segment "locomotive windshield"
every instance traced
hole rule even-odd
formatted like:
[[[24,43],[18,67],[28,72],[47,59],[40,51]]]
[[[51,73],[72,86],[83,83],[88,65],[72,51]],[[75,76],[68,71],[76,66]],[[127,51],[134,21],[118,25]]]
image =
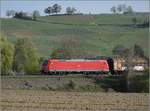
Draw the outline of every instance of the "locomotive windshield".
[[[45,66],[48,64],[48,60],[45,60],[42,65]]]

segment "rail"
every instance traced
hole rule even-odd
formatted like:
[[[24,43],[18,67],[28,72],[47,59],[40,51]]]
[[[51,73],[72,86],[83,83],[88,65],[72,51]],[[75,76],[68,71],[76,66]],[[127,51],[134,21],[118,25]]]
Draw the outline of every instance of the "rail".
[[[92,78],[97,78],[112,77],[118,77],[123,75],[117,75],[103,74],[98,75],[94,74],[85,75],[81,74],[70,74],[68,75],[22,75],[8,76],[1,76],[1,78],[79,78],[83,77]]]

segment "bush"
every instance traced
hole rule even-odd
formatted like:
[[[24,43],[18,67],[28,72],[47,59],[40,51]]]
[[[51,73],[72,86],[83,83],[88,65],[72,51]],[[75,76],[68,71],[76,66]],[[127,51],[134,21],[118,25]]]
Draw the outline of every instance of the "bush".
[[[75,84],[71,79],[69,82],[70,83],[64,84],[61,86],[56,86],[58,87],[54,90],[63,91],[73,91],[74,90],[76,85]]]
[[[69,90],[71,89],[71,90],[75,89],[75,84],[71,79],[68,84],[66,84],[65,88]]]
[[[28,74],[35,74],[39,73],[40,69],[40,67],[36,64],[31,64],[33,63],[26,65],[25,68],[25,72]]]
[[[149,68],[146,68],[144,72],[144,75],[149,77]]]
[[[130,81],[130,87],[129,91],[131,92],[135,92],[139,93],[143,92],[141,93],[145,92],[143,93],[149,93],[149,75],[147,74],[143,75],[139,75],[131,78]]]
[[[78,91],[89,91],[87,92],[91,91],[89,92],[94,92],[98,91],[103,92],[105,91],[102,87],[96,84],[94,85],[88,85],[90,84],[83,86],[79,86],[78,89]]]
[[[126,92],[126,82],[124,77],[108,77],[104,78],[95,78],[94,81],[95,79],[95,84],[99,85],[107,92],[109,92],[110,89],[114,91],[121,92]]]
[[[55,89],[51,87],[47,84],[47,85],[40,88],[42,90],[55,91]]]

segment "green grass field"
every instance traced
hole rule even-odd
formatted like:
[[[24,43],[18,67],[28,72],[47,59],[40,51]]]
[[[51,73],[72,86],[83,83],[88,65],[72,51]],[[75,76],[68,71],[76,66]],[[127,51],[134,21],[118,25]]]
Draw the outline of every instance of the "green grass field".
[[[66,39],[72,40],[78,42],[77,44],[69,44],[68,42],[68,47],[75,47],[76,50],[83,51],[89,54],[94,55],[101,55],[112,56],[112,49],[118,44],[122,44],[128,47],[129,47],[135,44],[135,43],[141,45],[145,52],[145,55],[148,55],[148,37],[149,29],[147,28],[139,28],[131,27],[132,23],[132,19],[135,15],[113,15],[106,14],[102,15],[85,15],[63,16],[53,16],[41,17],[36,21],[28,20],[14,19],[1,19],[2,21],[1,20],[2,26],[1,24],[2,31],[8,38],[11,42],[15,43],[17,39],[18,38],[22,38],[26,37],[31,38],[31,39],[35,44],[38,50],[40,55],[44,57],[48,57],[51,53],[53,51],[49,49],[54,49],[60,47],[62,43],[62,40],[68,38]],[[138,23],[142,23],[147,16],[148,18],[148,14],[137,14],[136,16],[138,21]]]

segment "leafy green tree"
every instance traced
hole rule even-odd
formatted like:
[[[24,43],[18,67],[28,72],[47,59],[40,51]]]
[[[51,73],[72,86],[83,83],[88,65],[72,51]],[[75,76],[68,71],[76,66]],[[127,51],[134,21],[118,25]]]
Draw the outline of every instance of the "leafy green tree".
[[[14,18],[23,18],[23,12],[16,12]]]
[[[52,6],[50,6],[44,10],[45,13],[50,15],[51,14],[56,13],[56,14],[60,12],[61,10],[61,5],[55,4],[51,7]]]
[[[55,4],[52,6],[53,10],[52,8],[53,11],[52,12],[57,14],[58,13],[61,11],[61,6],[57,4]]]
[[[10,74],[10,73],[12,70],[13,56],[14,47],[13,46],[10,42],[7,41],[6,37],[1,36],[0,38],[0,42],[1,54],[1,64],[0,62],[1,68],[0,66],[1,70],[1,74],[4,74],[2,75],[6,74]]]
[[[33,14],[26,12],[21,12],[23,11],[19,12],[15,12],[15,15],[12,17],[21,19],[32,20],[33,18]]]
[[[73,13],[77,10],[76,9],[72,7],[68,7],[66,9],[66,13],[69,15],[75,14]]]
[[[36,50],[34,45],[33,44],[29,39],[25,38],[21,39],[18,39],[17,44],[16,42],[15,47],[14,62],[13,67],[14,65],[13,69],[17,72],[24,72],[30,74],[31,74],[35,73],[39,71],[39,58]]]
[[[37,20],[37,17],[41,16],[40,15],[39,11],[38,10],[34,10],[36,11],[33,11],[33,20]]]
[[[49,7],[44,10],[45,13],[51,15],[49,14],[53,13],[53,8],[51,7]]]

